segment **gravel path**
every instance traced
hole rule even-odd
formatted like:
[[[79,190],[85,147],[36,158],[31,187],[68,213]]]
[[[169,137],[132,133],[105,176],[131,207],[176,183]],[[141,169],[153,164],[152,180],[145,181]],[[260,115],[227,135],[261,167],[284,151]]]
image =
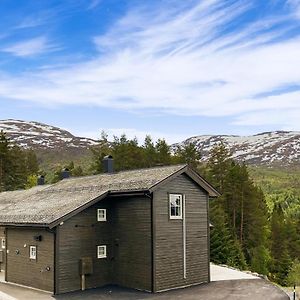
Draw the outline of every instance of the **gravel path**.
[[[260,277],[256,276],[243,272],[229,268],[211,264],[210,271],[211,269],[211,281],[230,280],[250,279],[260,279]]]

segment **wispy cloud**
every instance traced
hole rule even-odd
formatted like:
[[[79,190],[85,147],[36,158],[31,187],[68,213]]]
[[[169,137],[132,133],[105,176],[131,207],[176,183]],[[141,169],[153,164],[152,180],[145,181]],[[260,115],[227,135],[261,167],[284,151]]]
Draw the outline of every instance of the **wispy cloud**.
[[[287,4],[290,5],[294,12],[293,11],[293,15],[297,17],[298,18],[300,18],[300,0],[287,0]]]
[[[15,43],[15,44],[0,49],[0,51],[9,53],[15,56],[22,57],[34,56],[37,55],[57,49],[57,47],[49,42],[47,38],[42,36],[43,37],[39,37]]]
[[[78,136],[88,137],[95,139],[99,139],[102,131],[108,134],[109,140],[113,140],[113,136],[120,136],[125,133],[128,138],[132,139],[137,137],[139,144],[143,144],[146,135],[150,135],[154,142],[160,139],[165,139],[169,144],[174,143],[186,139],[187,136],[193,136],[197,134],[190,132],[185,134],[181,134],[153,131],[147,131],[141,130],[134,128],[102,128],[95,131],[85,131],[70,129],[70,131]]]
[[[91,0],[89,6],[88,4],[88,8],[86,9],[91,10],[99,6],[102,1],[103,0]]]
[[[12,79],[3,77],[0,86],[0,95],[11,98],[38,102],[43,105],[92,105],[122,109],[144,111],[149,109],[168,114],[210,116],[230,116],[233,123],[240,125],[252,123],[259,124],[251,116],[273,115],[275,107],[280,109],[282,114],[291,110],[300,116],[300,91],[287,89],[276,97],[264,96],[275,90],[300,83],[300,37],[296,34],[291,38],[290,32],[294,32],[298,25],[289,21],[290,15],[275,16],[269,15],[261,19],[246,23],[238,27],[231,24],[254,8],[255,2],[242,0],[238,1],[206,0],[208,1],[170,1],[158,7],[135,7],[119,20],[103,35],[94,37],[93,40],[99,52],[98,56],[92,60],[57,69],[37,71]],[[9,50],[16,55],[29,55],[46,47],[42,42],[24,47],[17,45]],[[274,118],[274,124],[287,127],[291,124],[288,119],[284,122],[279,118]],[[291,121],[300,128],[300,119]]]

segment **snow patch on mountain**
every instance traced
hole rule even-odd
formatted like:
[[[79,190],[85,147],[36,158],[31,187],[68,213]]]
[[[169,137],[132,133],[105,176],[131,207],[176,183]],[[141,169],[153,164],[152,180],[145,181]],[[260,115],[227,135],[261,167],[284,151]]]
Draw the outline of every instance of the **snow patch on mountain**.
[[[35,149],[46,149],[44,150],[55,149],[82,148],[86,149],[92,146],[97,144],[97,141],[95,140],[83,137],[77,137],[73,135],[69,132],[60,128],[45,124],[37,122],[31,121],[26,121],[9,119],[7,120],[0,120],[0,130],[3,130],[11,140],[23,148],[28,149],[30,148]]]
[[[212,148],[216,145],[222,143],[229,149],[233,158],[241,162],[244,162],[249,164],[280,165],[285,165],[300,164],[300,132],[286,131],[276,131],[272,132],[266,132],[250,136],[224,135],[204,135],[192,137],[180,143],[173,145],[173,147],[180,146],[190,143],[195,143],[202,156],[202,160],[206,161]]]

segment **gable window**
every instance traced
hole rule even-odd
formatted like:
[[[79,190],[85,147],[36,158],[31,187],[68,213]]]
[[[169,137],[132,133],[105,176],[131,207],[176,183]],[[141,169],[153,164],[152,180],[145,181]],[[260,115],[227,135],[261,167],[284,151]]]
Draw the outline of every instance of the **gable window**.
[[[5,240],[3,237],[1,240],[1,248],[4,249],[5,249],[6,245]]]
[[[104,221],[108,220],[106,218],[106,209],[97,209],[97,221]]]
[[[182,201],[183,195],[181,194],[169,194],[169,215],[170,219],[182,219]]]
[[[29,251],[30,260],[31,259],[36,260],[37,254],[37,247],[35,246],[30,246]]]
[[[97,258],[106,258],[107,256],[106,249],[106,245],[100,245],[102,246],[97,246]]]

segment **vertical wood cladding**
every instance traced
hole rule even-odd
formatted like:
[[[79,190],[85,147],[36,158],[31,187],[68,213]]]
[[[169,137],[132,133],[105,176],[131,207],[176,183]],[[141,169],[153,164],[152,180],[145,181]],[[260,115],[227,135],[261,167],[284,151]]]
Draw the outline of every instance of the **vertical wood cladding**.
[[[208,220],[208,194],[204,191],[187,176],[182,174],[167,184],[158,189],[154,194],[154,239],[155,281],[154,286],[157,291],[209,281],[209,267],[208,263],[209,257],[208,248],[208,232],[207,228]],[[186,279],[183,278],[183,233],[182,220],[169,220],[169,193],[180,193],[185,195],[186,201]]]
[[[0,271],[3,270],[1,271],[5,270],[5,266],[6,254],[6,248],[3,249],[1,243],[3,238],[4,240],[5,238],[5,229],[4,227],[0,227],[0,253],[2,250],[2,254],[0,254],[3,258],[3,262],[1,263],[0,261]]]
[[[124,286],[144,290],[151,291],[152,280],[151,276],[152,272],[151,243],[151,200],[147,197],[131,197],[133,198],[120,199],[116,199],[115,204],[115,214],[114,235],[115,249],[114,272],[114,277],[115,283]]]
[[[56,260],[56,270],[57,274],[56,293],[62,293],[81,289],[81,284],[79,270],[79,260],[83,257],[91,257],[93,260],[93,274],[86,276],[86,288],[98,287],[107,284],[111,283],[112,235],[112,211],[110,208],[108,198],[87,209],[66,221],[63,225],[57,227],[57,236],[56,247],[57,251]],[[107,222],[97,222],[97,208],[107,208]],[[97,259],[97,245],[107,245],[107,258]]]
[[[151,227],[150,198],[139,197],[123,198],[104,199],[96,204],[68,220],[62,226],[58,226],[57,231],[57,243],[56,268],[57,274],[56,293],[62,293],[81,289],[80,281],[79,266],[80,257],[92,257],[93,261],[93,274],[86,275],[86,288],[100,287],[104,285],[113,283],[145,290],[151,289]],[[107,208],[107,222],[97,222],[97,208]],[[107,245],[107,258],[97,258],[97,245]]]
[[[53,292],[54,288],[54,234],[43,229],[29,228],[7,228],[7,235],[6,246],[8,251],[7,256],[7,281],[45,290]],[[29,246],[37,246],[37,259],[33,260],[29,258]],[[35,241],[34,237],[39,235],[43,236],[41,241]]]

